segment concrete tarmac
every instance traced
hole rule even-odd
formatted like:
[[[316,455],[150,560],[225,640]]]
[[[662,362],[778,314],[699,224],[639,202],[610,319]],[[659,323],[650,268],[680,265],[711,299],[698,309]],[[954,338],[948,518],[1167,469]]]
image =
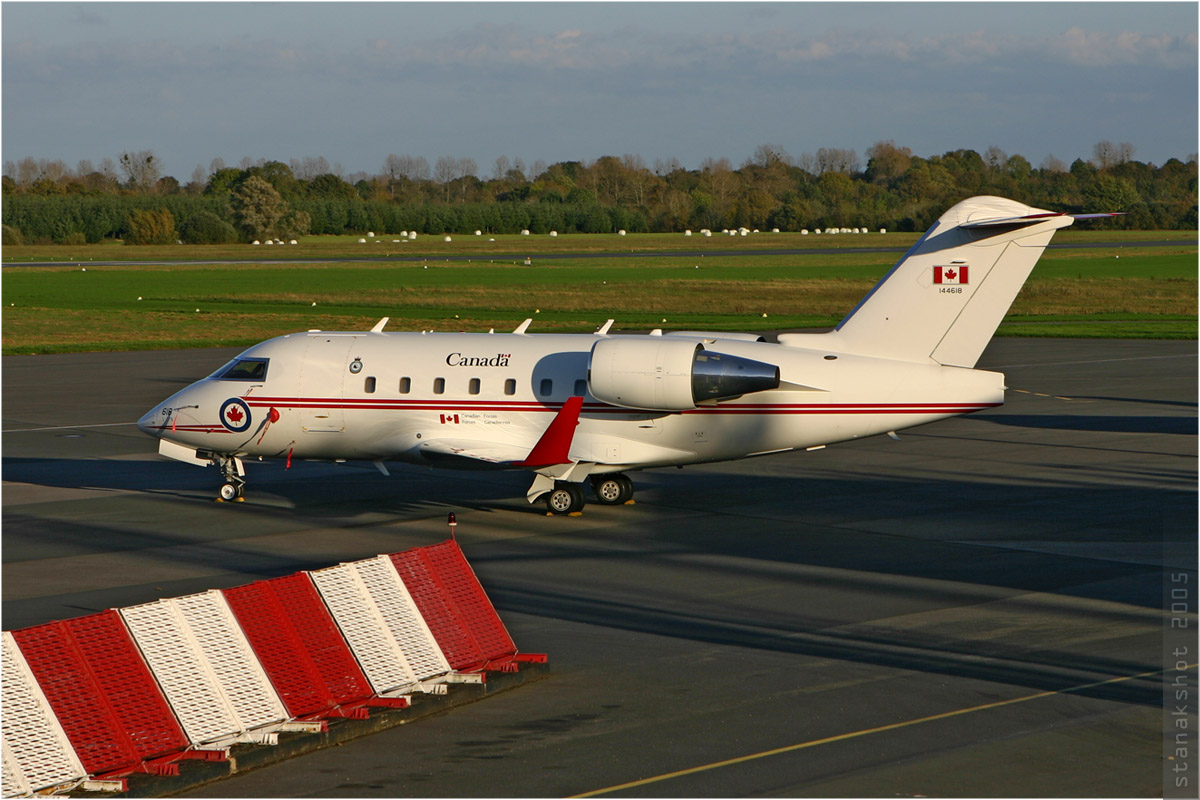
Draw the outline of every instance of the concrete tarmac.
[[[997,339],[979,366],[1006,372],[1010,393],[1004,407],[909,431],[809,452],[635,475],[637,505],[613,508],[591,504],[579,518],[546,517],[522,499],[528,480],[521,474],[435,471],[398,464],[389,479],[362,465],[251,463],[245,504],[216,504],[217,472],[160,459],[132,422],[156,402],[223,363],[234,351],[186,351],[3,358],[3,628],[10,629],[441,541],[448,510],[457,513],[459,541],[521,650],[550,654],[550,677],[467,707],[194,790],[192,796],[740,796],[1164,796],[1164,586],[1181,572],[1196,586],[1196,342]]]

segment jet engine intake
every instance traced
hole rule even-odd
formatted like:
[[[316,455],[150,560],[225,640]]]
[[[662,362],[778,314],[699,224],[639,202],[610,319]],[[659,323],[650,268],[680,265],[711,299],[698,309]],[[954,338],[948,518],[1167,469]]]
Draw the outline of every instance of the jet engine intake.
[[[616,338],[601,339],[592,347],[588,374],[589,390],[597,400],[624,408],[663,411],[682,411],[696,408],[699,403],[731,398],[746,394],[778,388],[780,383],[778,366],[741,357],[707,350],[699,343],[664,337]]]

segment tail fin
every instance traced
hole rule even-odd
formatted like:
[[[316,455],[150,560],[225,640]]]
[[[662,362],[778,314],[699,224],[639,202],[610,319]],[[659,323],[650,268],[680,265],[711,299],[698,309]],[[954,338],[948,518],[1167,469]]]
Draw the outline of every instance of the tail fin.
[[[1036,209],[1004,198],[983,196],[966,199],[949,209],[832,332],[839,348],[852,353],[973,368],[1054,233],[1074,222],[1073,216]]]

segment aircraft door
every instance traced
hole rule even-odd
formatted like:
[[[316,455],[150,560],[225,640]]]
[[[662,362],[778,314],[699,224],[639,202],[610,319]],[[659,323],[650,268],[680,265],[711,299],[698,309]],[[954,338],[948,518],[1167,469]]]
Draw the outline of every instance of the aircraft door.
[[[340,432],[344,431],[343,384],[349,368],[350,351],[357,338],[353,336],[330,334],[317,334],[309,336],[309,341],[300,375],[299,397],[308,402],[307,407],[300,409],[302,429],[307,432]]]

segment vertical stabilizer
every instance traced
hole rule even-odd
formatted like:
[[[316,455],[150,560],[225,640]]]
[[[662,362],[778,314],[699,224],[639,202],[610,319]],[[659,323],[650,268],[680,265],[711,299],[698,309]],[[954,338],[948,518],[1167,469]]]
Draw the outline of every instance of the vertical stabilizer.
[[[841,350],[872,356],[963,367],[973,367],[1056,230],[1073,224],[1073,216],[1036,209],[1004,198],[982,196],[964,200],[947,211],[838,326],[832,336]]]

